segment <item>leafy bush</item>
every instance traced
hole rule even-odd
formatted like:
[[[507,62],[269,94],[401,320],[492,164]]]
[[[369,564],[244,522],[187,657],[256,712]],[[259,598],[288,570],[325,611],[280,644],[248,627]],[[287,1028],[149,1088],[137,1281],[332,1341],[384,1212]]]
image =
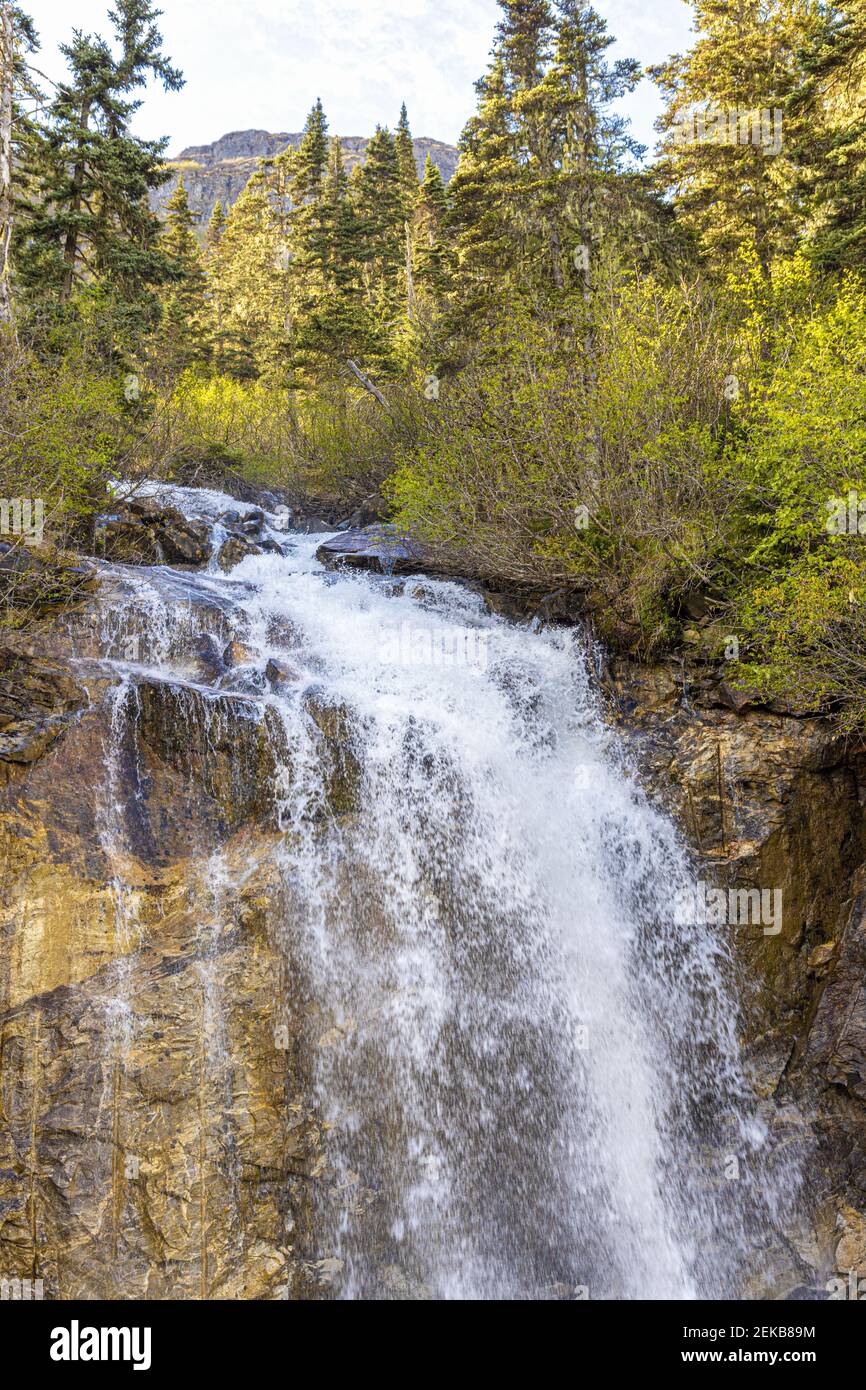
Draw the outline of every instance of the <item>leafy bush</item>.
[[[396,448],[415,436],[422,412],[420,392],[406,385],[389,387],[386,409],[365,393],[349,387],[329,386],[310,392],[296,392],[263,380],[239,380],[224,376],[204,377],[192,372],[183,375],[168,398],[158,404],[147,447],[151,468],[164,460],[170,470],[183,469],[186,477],[220,477],[227,482],[233,474],[250,481],[279,486],[294,494],[337,498],[347,505],[377,491],[393,466]]]
[[[82,341],[57,354],[40,347],[19,343],[8,332],[0,337],[0,495],[8,499],[23,497],[44,501],[46,534],[60,545],[79,536],[88,517],[104,503],[108,479],[122,466],[133,445],[132,422],[120,379],[100,368]]]
[[[565,586],[585,593],[604,633],[644,652],[655,651],[671,633],[671,615],[685,591],[717,582],[738,485],[717,466],[728,406],[723,389],[732,358],[731,331],[714,302],[697,290],[665,287],[652,279],[611,270],[592,305],[592,330],[579,318],[546,331],[528,318],[510,325],[498,338],[494,365],[464,372],[455,382],[443,384],[439,402],[428,410],[417,449],[403,451],[389,490],[401,522],[417,532],[453,565],[490,579],[514,581],[537,588]],[[563,331],[572,350],[563,353]]]

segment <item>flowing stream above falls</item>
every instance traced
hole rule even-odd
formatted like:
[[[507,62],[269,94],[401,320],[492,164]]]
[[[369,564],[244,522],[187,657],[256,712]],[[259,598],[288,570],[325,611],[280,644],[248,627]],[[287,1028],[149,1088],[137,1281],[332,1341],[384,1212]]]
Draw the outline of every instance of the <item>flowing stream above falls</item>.
[[[94,643],[79,659],[85,684],[95,671],[111,676],[104,699],[105,778],[96,789],[100,844],[112,867],[118,948],[106,1034],[106,1078],[121,1072],[135,1026],[122,959],[142,938],[129,862],[136,849],[137,737],[144,688],[172,691],[174,718],[205,721],[205,741],[235,744],[274,833],[267,927],[285,963],[274,982],[277,1056],[293,1041],[328,1143],[309,1222],[292,1235],[300,1256],[337,1269],[337,1297],[532,1298],[558,1290],[590,1298],[703,1297],[736,1293],[796,1199],[796,1170],[775,1149],[740,1065],[737,1012],[723,932],[677,923],[674,902],[691,882],[689,861],[674,827],[646,801],[592,690],[592,654],[577,631],[511,625],[489,613],[477,593],[453,581],[326,570],[314,557],[319,537],[291,534],[271,514],[265,529],[284,552],[250,556],[229,573],[101,564],[105,585]],[[225,1201],[240,1201],[231,1129],[239,1097],[223,1020],[226,1001],[219,946],[245,873],[215,841],[201,858],[199,952],[213,1121],[222,1126]],[[150,486],[187,515],[212,522],[238,504],[220,493]],[[220,651],[234,643],[229,664],[202,670],[201,641]],[[247,756],[250,727],[260,732],[269,753],[253,767]]]

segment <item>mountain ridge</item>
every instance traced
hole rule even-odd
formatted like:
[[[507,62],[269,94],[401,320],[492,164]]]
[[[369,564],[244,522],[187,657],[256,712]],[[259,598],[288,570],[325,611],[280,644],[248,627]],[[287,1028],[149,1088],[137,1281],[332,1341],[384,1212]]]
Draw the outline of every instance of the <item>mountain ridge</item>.
[[[252,129],[228,132],[211,143],[187,146],[168,161],[173,176],[153,196],[153,207],[162,210],[183,175],[191,209],[198,215],[202,226],[207,223],[218,200],[226,210],[235,202],[263,158],[272,158],[291,146],[297,148],[302,138],[302,132],[273,132]],[[420,178],[428,154],[439,167],[444,181],[448,183],[454,172],[458,158],[457,147],[428,137],[419,137],[413,140],[416,163]],[[370,136],[340,136],[340,140],[347,171],[363,161]]]

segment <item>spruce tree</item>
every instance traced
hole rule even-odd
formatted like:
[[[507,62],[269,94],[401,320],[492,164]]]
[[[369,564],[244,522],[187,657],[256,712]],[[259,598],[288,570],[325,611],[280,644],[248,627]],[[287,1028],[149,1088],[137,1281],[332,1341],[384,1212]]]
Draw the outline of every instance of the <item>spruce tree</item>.
[[[285,355],[287,330],[278,274],[279,242],[275,215],[269,198],[264,174],[260,171],[252,176],[247,186],[229,211],[222,234],[209,257],[211,327],[216,341],[216,354],[223,370],[242,378],[278,372]]]
[[[542,254],[548,253],[552,278],[560,288],[568,277],[586,293],[589,289],[597,236],[622,233],[627,188],[621,177],[628,158],[638,158],[645,151],[629,134],[627,118],[611,112],[611,105],[635,88],[640,79],[640,65],[633,59],[620,59],[609,65],[606,52],[614,42],[604,21],[592,7],[577,0],[558,0],[555,53],[540,89],[538,105],[551,138],[552,153],[540,169],[538,201],[546,232]]]
[[[305,381],[323,377],[343,378],[347,358],[369,361],[380,355],[371,316],[366,304],[362,279],[363,246],[360,221],[349,192],[349,184],[339,140],[335,138],[330,141],[327,173],[323,184],[321,216],[323,254],[320,270],[320,290],[298,325],[295,343],[295,361]]]
[[[657,177],[661,185],[671,190],[680,221],[695,234],[710,264],[721,276],[727,273],[741,250],[753,255],[767,279],[775,260],[794,249],[804,213],[796,195],[797,171],[791,155],[797,138],[783,114],[781,130],[774,112],[784,112],[803,78],[802,49],[815,14],[814,0],[780,0],[769,8],[762,0],[695,0],[697,42],[685,56],[676,56],[650,72],[668,100],[661,126],[665,136]]]
[[[804,80],[792,94],[785,116],[793,119],[796,136],[795,155],[800,173],[798,189],[809,207],[813,226],[812,247],[816,259],[827,268],[860,270],[866,259],[866,0],[839,0],[822,6],[812,20],[804,46]]]
[[[226,215],[221,201],[217,200],[213,208],[205,235],[205,245],[208,252],[213,251],[219,243],[226,221]]]
[[[218,373],[222,374],[227,368],[227,348],[225,330],[227,306],[219,274],[218,259],[218,250],[226,224],[226,216],[222,203],[219,199],[214,205],[205,235],[204,262],[206,272],[205,289],[207,331],[210,339],[212,360]]]
[[[197,218],[190,209],[182,175],[166,206],[166,221],[160,240],[160,248],[168,259],[171,278],[161,295],[162,312],[158,345],[158,366],[171,377],[196,364],[204,364],[209,358],[210,353],[206,323],[205,276],[200,249],[193,230]]]
[[[119,0],[110,15],[120,54],[116,57],[107,41],[75,30],[71,42],[61,47],[70,75],[59,85],[38,138],[30,152],[36,199],[21,221],[19,254],[24,276],[35,291],[52,293],[68,304],[77,287],[96,284],[130,306],[143,299],[142,290],[165,281],[168,267],[158,247],[159,222],[148,206],[148,195],[169,177],[164,165],[165,140],[147,141],[130,134],[130,123],[141,102],[130,95],[155,77],[166,90],[178,90],[184,81],[162,52],[162,39],[155,22],[159,13],[149,0]]]
[[[368,302],[381,344],[379,355],[384,363],[389,354],[385,344],[389,335],[397,329],[405,294],[406,227],[399,165],[394,137],[387,128],[379,126],[368,144],[364,164],[350,184],[357,214],[363,278]]]
[[[467,123],[459,142],[459,161],[449,188],[451,206],[447,219],[447,233],[452,239],[455,264],[455,283],[448,323],[452,335],[479,339],[505,308],[517,278],[519,252],[513,217],[512,196],[519,173],[514,155],[504,61],[501,56],[496,56],[487,75],[476,83],[479,110]]]
[[[414,144],[410,129],[406,105],[403,102],[394,139],[400,176],[400,183],[403,199],[405,217],[407,221],[411,221],[414,212],[418,194],[419,183],[414,151]]]
[[[38,93],[24,58],[24,53],[38,48],[38,40],[29,17],[22,10],[4,1],[0,6],[0,327],[13,323],[11,248],[15,204],[22,194],[19,188],[22,159],[30,124],[22,114],[21,97],[37,97]]]
[[[439,168],[428,153],[425,164],[424,176],[420,185],[415,221],[415,278],[420,287],[428,292],[434,302],[443,302],[451,284],[448,248],[445,239],[445,228],[448,211],[448,199],[445,185]]]

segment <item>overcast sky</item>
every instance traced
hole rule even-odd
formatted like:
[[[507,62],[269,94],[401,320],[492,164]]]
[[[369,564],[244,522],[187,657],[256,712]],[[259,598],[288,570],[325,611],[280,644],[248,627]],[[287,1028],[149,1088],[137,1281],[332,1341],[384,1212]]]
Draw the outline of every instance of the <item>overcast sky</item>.
[[[320,95],[334,135],[369,135],[377,123],[395,125],[401,101],[407,102],[413,133],[454,143],[474,105],[473,81],[484,72],[499,11],[495,0],[162,0],[165,50],[186,76],[186,86],[179,94],[150,89],[137,119],[136,132],[144,137],[169,136],[172,154],[190,144],[208,143],[228,131],[251,128],[299,131],[312,104]],[[684,0],[597,0],[596,7],[617,39],[616,56],[631,56],[647,65],[688,46],[692,10]],[[57,45],[69,37],[72,27],[108,35],[106,0],[23,0],[24,8],[32,12],[44,46],[38,64],[55,81],[64,71]],[[646,80],[625,104],[637,137],[652,148],[659,103],[653,86]]]

